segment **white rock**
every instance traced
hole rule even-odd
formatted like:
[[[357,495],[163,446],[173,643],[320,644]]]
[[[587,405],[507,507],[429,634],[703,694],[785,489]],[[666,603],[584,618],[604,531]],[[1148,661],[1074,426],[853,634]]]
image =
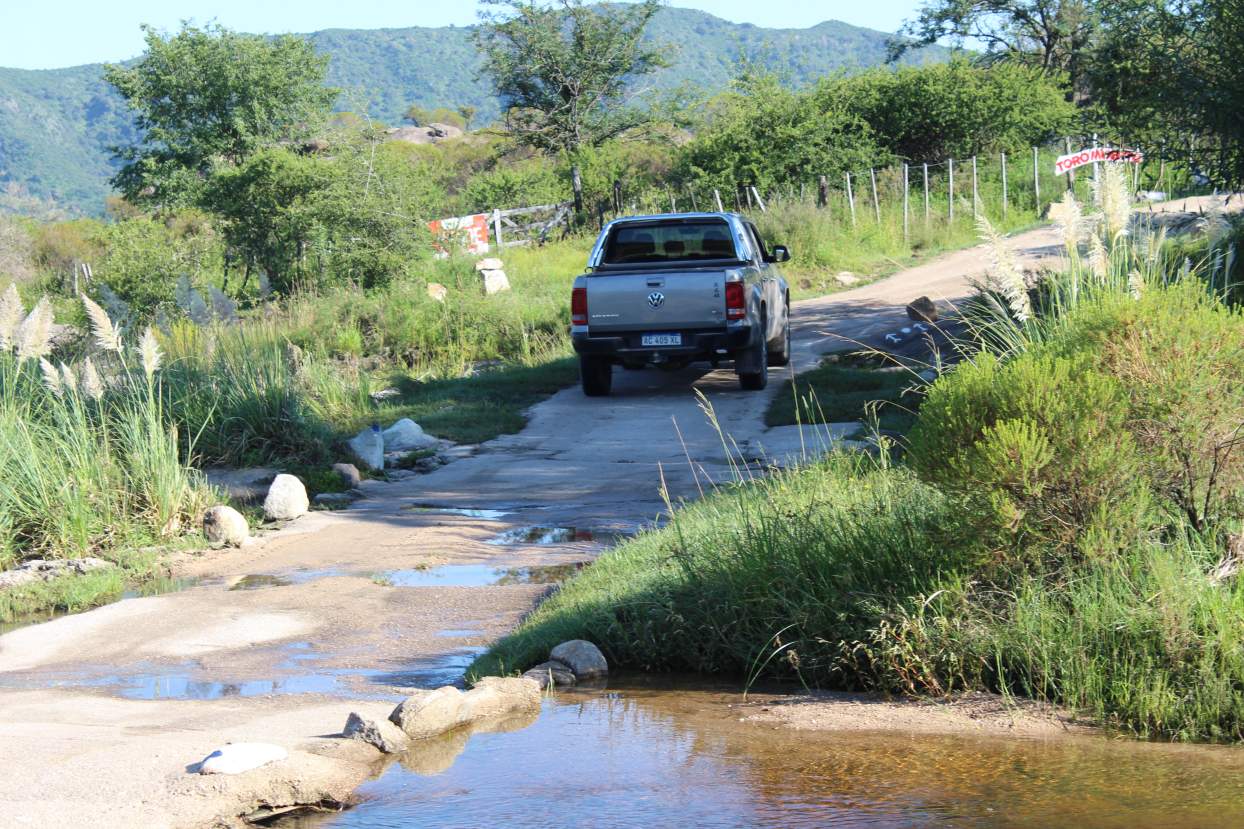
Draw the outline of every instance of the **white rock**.
[[[374,426],[363,430],[348,442],[349,448],[367,468],[375,470],[382,469],[384,465],[384,455],[385,449],[383,437],[378,427]]]
[[[218,505],[207,510],[204,515],[202,525],[204,536],[210,544],[240,547],[250,535],[247,520],[235,509],[226,505]]]
[[[835,280],[840,284],[846,286],[857,284],[860,280],[860,278],[850,272],[840,272],[835,276]]]
[[[264,501],[264,511],[266,519],[272,521],[297,519],[309,510],[309,500],[305,487],[297,477],[287,474],[276,475]]]
[[[430,448],[438,444],[438,440],[434,437],[425,433],[418,424],[406,417],[396,422],[382,433],[383,445],[383,452],[407,452]]]
[[[438,302],[444,302],[447,296],[448,291],[445,285],[438,283],[429,283],[427,286],[427,293],[429,297]]]
[[[562,643],[553,648],[550,653],[550,660],[561,663],[571,669],[577,680],[581,680],[608,674],[607,662],[602,652],[592,643],[585,640],[571,640]]]
[[[477,271],[497,271],[503,269],[503,263],[501,259],[493,257],[478,260],[475,265]]]
[[[510,284],[504,271],[499,270],[488,270],[482,271],[484,291],[488,295],[510,290]]]
[[[280,746],[260,743],[231,743],[217,749],[208,755],[201,763],[199,769],[199,774],[239,774],[288,757],[288,752]]]

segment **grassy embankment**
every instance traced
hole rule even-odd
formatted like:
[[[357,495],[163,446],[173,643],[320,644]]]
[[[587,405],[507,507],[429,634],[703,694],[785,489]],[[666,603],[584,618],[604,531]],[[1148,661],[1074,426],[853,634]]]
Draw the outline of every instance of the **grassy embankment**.
[[[1124,236],[1106,219],[1107,258],[1096,243],[1063,274],[1030,296],[1003,266],[995,302],[982,302],[976,319],[989,348],[968,352],[966,361],[931,384],[897,466],[865,456],[834,455],[800,470],[724,487],[700,502],[673,510],[670,526],[620,546],[573,579],[473,667],[473,674],[520,669],[541,659],[557,641],[582,637],[598,642],[618,666],[790,677],[812,686],[932,694],[976,688],[1047,700],[1137,735],[1182,739],[1240,740],[1244,733],[1244,584],[1239,576],[1244,494],[1244,317],[1206,283],[1224,278],[1212,266],[1191,269]]]

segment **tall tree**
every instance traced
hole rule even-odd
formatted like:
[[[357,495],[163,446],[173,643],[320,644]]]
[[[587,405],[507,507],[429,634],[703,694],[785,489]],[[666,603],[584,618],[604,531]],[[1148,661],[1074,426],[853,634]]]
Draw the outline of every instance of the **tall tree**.
[[[324,120],[338,91],[324,87],[328,58],[317,54],[309,41],[292,36],[273,38],[241,34],[217,26],[197,27],[185,23],[176,35],[166,36],[145,25],[146,52],[132,67],[108,65],[104,75],[134,111],[140,137],[136,143],[112,150],[122,164],[112,183],[131,201],[160,207],[192,202],[215,164],[237,165],[261,148],[281,141],[303,138]]]
[[[1222,188],[1244,186],[1244,5],[1238,0],[1116,0],[1089,71],[1097,104],[1113,127],[1126,135],[1144,140],[1152,148],[1164,147],[1170,158],[1188,161]]]
[[[1067,73],[1074,92],[1080,92],[1085,58],[1096,29],[1097,17],[1092,0],[926,0],[916,18],[906,23],[899,32],[906,37],[891,42],[891,58],[896,58],[909,49],[949,38],[960,44],[971,42],[983,44],[986,59],[1008,59],[1039,67],[1046,71]]]
[[[517,141],[545,152],[566,154],[571,160],[576,211],[583,210],[580,170],[575,158],[583,149],[597,146],[644,123],[649,115],[629,103],[635,92],[632,81],[666,64],[659,50],[643,43],[644,28],[661,7],[660,0],[588,6],[583,0],[486,0],[475,36],[484,57],[483,71],[491,78],[506,110],[505,124]]]

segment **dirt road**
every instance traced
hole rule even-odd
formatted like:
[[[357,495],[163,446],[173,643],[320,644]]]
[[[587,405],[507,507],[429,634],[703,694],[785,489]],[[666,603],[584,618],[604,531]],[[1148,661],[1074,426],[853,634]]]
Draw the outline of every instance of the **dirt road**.
[[[163,596],[125,600],[101,609],[16,631],[0,639],[0,811],[5,824],[40,826],[186,826],[228,821],[262,804],[342,799],[373,770],[380,755],[364,745],[325,738],[339,731],[351,709],[384,714],[406,689],[452,683],[486,643],[512,627],[557,577],[662,512],[661,480],[675,499],[696,497],[706,478],[727,478],[731,469],[720,436],[706,421],[693,390],[710,400],[723,430],[749,452],[777,455],[797,450],[799,439],[788,429],[764,431],[763,412],[790,372],[774,376],[767,393],[741,392],[730,370],[618,372],[610,399],[588,399],[572,387],[535,407],[525,431],[484,444],[476,455],[399,483],[366,483],[367,498],[345,511],[313,513],[254,547],[206,554],[185,563],[186,574],[201,580],[193,587]],[[885,333],[906,324],[903,305],[922,293],[940,301],[960,297],[987,266],[985,250],[960,251],[866,287],[797,305],[794,371],[850,341],[877,343]],[[273,742],[291,750],[289,761],[228,779],[190,775],[186,768],[229,740]],[[1028,264],[1058,253],[1055,233],[1043,228],[1010,240]],[[525,527],[574,529],[540,545]]]

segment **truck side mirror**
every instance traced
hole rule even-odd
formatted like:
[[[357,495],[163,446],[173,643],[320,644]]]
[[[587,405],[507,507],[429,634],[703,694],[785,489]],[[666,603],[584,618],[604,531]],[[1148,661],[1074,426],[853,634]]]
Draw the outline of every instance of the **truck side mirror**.
[[[791,259],[789,250],[786,246],[780,245],[776,245],[772,247],[771,256],[771,261],[778,263],[788,262]]]

